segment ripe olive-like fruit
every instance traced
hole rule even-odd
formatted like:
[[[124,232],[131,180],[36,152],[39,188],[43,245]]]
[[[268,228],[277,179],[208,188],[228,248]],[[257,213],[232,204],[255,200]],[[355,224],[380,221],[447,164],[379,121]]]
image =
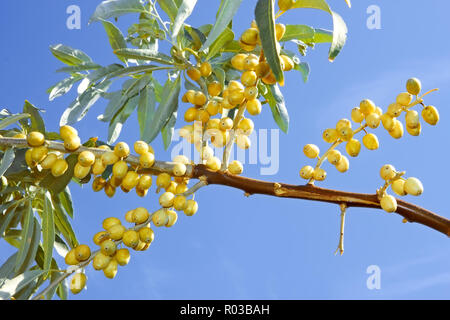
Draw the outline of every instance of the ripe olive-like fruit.
[[[406,129],[409,134],[413,136],[417,136],[420,135],[421,131],[421,125],[419,122],[419,124],[416,128],[412,128],[408,126],[406,126]]]
[[[151,175],[143,174],[139,179],[137,187],[138,188],[142,190],[146,190],[150,188],[152,184],[152,179]]]
[[[93,238],[93,242],[97,245],[99,245],[104,241],[108,239],[109,239],[109,235],[108,235],[107,231],[100,231],[95,234]]]
[[[110,262],[112,259],[112,257],[108,255],[106,255],[101,252],[98,252],[93,259],[93,268],[96,270],[102,270],[107,267]]]
[[[206,110],[210,116],[213,116],[219,113],[221,105],[220,102],[219,102],[215,100],[209,100],[206,106]]]
[[[51,172],[54,177],[58,177],[63,175],[67,170],[68,168],[68,164],[66,160],[64,159],[57,159],[54,163],[51,168]]]
[[[373,129],[377,128],[379,125],[381,120],[379,115],[375,112],[374,112],[372,113],[371,113],[365,117],[366,122],[369,127]]]
[[[139,242],[139,234],[134,230],[128,230],[124,232],[122,239],[123,243],[127,246],[133,248],[137,246]]]
[[[389,213],[394,212],[397,210],[397,202],[395,198],[393,196],[389,195],[385,195],[381,198],[380,203],[382,209]]]
[[[405,122],[407,127],[412,128],[416,128],[420,125],[420,121],[418,112],[414,110],[408,110],[405,116]]]
[[[196,108],[195,107],[191,107],[187,109],[184,114],[184,120],[187,122],[192,122],[197,118],[197,114],[198,112]]]
[[[314,168],[313,176],[314,180],[321,181],[325,180],[327,174],[325,170],[321,168],[316,168],[315,170]]]
[[[304,179],[311,179],[314,173],[314,168],[311,166],[307,165],[303,167],[302,167],[299,173],[300,177]]]
[[[166,227],[170,227],[174,225],[176,222],[178,218],[178,216],[176,212],[172,210],[167,210],[168,221],[167,222],[165,225]]]
[[[27,135],[27,140],[28,144],[32,147],[38,147],[44,144],[45,140],[45,138],[43,134],[39,132],[35,131],[31,132]]]
[[[134,147],[135,152],[140,155],[149,151],[149,145],[144,141],[143,141],[140,140],[135,142],[133,147]]]
[[[394,119],[393,117],[386,113],[380,117],[380,118],[384,128],[388,131],[391,131],[394,127],[395,124]]]
[[[342,155],[340,160],[339,161],[335,166],[338,171],[342,173],[346,172],[349,168],[349,162],[348,158],[344,155]]]
[[[238,70],[244,70],[245,64],[245,60],[248,56],[249,55],[242,53],[238,53],[240,54],[236,54],[231,60],[232,67]]]
[[[79,178],[77,179],[82,179],[86,177],[90,172],[91,168],[89,167],[82,166],[79,162],[77,162],[74,167],[74,177]]]
[[[259,63],[259,57],[253,54],[249,54],[247,58],[244,61],[244,69],[247,70],[255,70]]]
[[[123,266],[128,264],[130,259],[130,254],[128,249],[126,248],[122,248],[118,250],[117,250],[115,255],[114,258],[120,266]]]
[[[63,140],[66,140],[76,136],[78,136],[78,131],[74,128],[68,125],[63,125],[65,126],[60,127],[60,135]]]
[[[168,221],[167,210],[165,209],[160,209],[153,214],[152,219],[153,224],[157,227],[159,227],[164,226],[167,222]]]
[[[250,52],[254,50],[255,49],[255,45],[250,45],[244,42],[240,39],[239,39],[238,43],[241,49],[245,51]]]
[[[107,229],[109,236],[112,240],[118,240],[122,239],[123,235],[123,234],[126,230],[126,229],[123,225],[119,224],[116,224]]]
[[[121,185],[127,190],[131,190],[136,187],[139,181],[139,174],[134,171],[128,171],[125,177],[124,177]]]
[[[113,186],[110,181],[107,181],[104,187],[105,194],[110,198],[112,198],[114,195],[116,191],[116,187]]]
[[[114,225],[121,224],[121,222],[118,218],[114,217],[109,217],[105,219],[104,219],[102,223],[102,227],[106,230],[107,230]]]
[[[257,66],[255,70],[256,73],[259,78],[264,78],[268,76],[270,74],[271,70],[269,65],[267,61],[261,61]]]
[[[169,187],[171,180],[171,176],[167,173],[162,173],[157,176],[156,185],[160,188],[164,188],[164,189]]]
[[[354,132],[350,127],[344,127],[338,131],[339,136],[342,140],[346,141],[350,141],[353,138]]]
[[[95,175],[101,175],[106,169],[106,167],[103,163],[101,158],[97,158],[94,163],[92,167],[92,173]]]
[[[327,160],[333,165],[337,165],[339,162],[342,156],[341,152],[338,150],[334,149],[330,151],[329,151],[327,156]]]
[[[225,118],[220,119],[219,125],[219,129],[222,130],[228,130],[232,128],[233,126],[233,121],[232,119],[228,117],[223,117]]]
[[[404,190],[407,194],[415,196],[418,196],[422,194],[424,189],[423,190],[423,186],[420,180],[414,177],[407,178],[404,184]]]
[[[344,119],[340,119],[336,124],[336,129],[338,132],[344,128],[352,128],[351,121],[347,119],[343,118]]]
[[[188,200],[187,203],[186,207],[184,211],[185,215],[190,216],[194,215],[198,210],[198,203],[194,200]]]
[[[247,118],[243,118],[238,124],[237,129],[242,131],[240,133],[242,134],[249,135],[253,132],[254,128],[254,123],[251,119]]]
[[[413,97],[410,93],[406,92],[402,92],[397,96],[396,101],[397,103],[403,106],[408,106],[412,101]]]
[[[114,153],[120,158],[125,158],[130,154],[130,150],[128,144],[124,142],[118,142],[114,148]]]
[[[196,91],[194,95],[194,104],[199,106],[203,106],[207,101],[207,99],[204,93],[200,91]]]
[[[116,250],[117,247],[115,242],[112,240],[106,240],[102,242],[100,246],[101,250],[102,253],[107,256],[112,256],[115,254]],[[114,227],[113,225],[112,229]]]
[[[240,134],[236,136],[236,144],[239,148],[244,150],[249,149],[251,145],[251,141],[249,137],[246,135]]]
[[[424,120],[425,121],[429,124],[431,125],[435,125],[438,123],[439,119],[439,114],[437,109],[433,106],[429,105],[430,106],[426,106],[422,111],[422,116]]]
[[[145,243],[149,243],[153,242],[154,238],[154,232],[151,228],[147,227],[144,227],[139,230],[139,235],[140,241],[141,241]]]
[[[155,162],[155,158],[154,154],[150,152],[147,152],[140,155],[139,160],[140,165],[144,168],[148,168],[152,167]]]
[[[206,161],[206,164],[207,168],[213,171],[218,171],[220,169],[221,163],[220,159],[214,156],[210,158]]]
[[[186,72],[187,74],[192,80],[197,81],[201,78],[201,73],[199,69],[194,67],[189,67]]]
[[[257,43],[259,31],[255,28],[249,28],[244,31],[241,36],[240,39],[242,42],[251,46],[255,46]]]
[[[202,76],[204,77],[208,77],[212,72],[212,68],[210,63],[206,61],[200,65],[200,71]]]
[[[242,173],[243,171],[243,166],[241,162],[237,160],[233,160],[235,161],[230,162],[228,166],[228,170],[230,173],[238,175]]]
[[[119,161],[119,157],[114,153],[116,152],[108,151],[104,153],[103,153],[101,157],[102,162],[103,166],[111,165]]]
[[[112,279],[116,276],[118,269],[118,263],[115,259],[111,259],[111,260],[107,266],[107,267],[103,269],[103,272],[106,277]]]
[[[128,171],[128,165],[125,161],[121,160],[114,164],[112,168],[112,172],[115,177],[119,179],[123,179],[126,175]]]
[[[286,26],[284,24],[280,23],[275,25],[275,29],[276,37],[277,41],[280,41],[285,33],[286,29]]]
[[[89,167],[93,165],[95,161],[95,155],[90,151],[82,151],[78,156],[78,163],[83,166],[85,167]]]
[[[352,157],[355,157],[359,155],[361,148],[361,143],[356,139],[352,139],[346,143],[346,150],[348,154]]]
[[[360,106],[359,107],[361,112],[365,115],[375,112],[376,106],[374,102],[372,100],[368,99],[365,99],[360,102]]]
[[[400,115],[403,110],[403,106],[397,103],[393,103],[389,105],[386,113],[392,117],[394,118],[400,116]]]
[[[396,175],[396,171],[394,167],[392,165],[389,164],[383,165],[380,170],[380,175],[383,180],[389,180],[393,179]]]
[[[72,137],[67,138],[69,139],[64,140],[64,146],[66,150],[70,151],[74,151],[78,149],[81,145],[81,141],[79,137],[78,136],[74,136]]]
[[[364,120],[365,116],[361,111],[359,107],[356,107],[352,109],[351,113],[351,117],[352,121],[357,122],[355,123],[360,123]]]
[[[365,147],[370,150],[375,150],[379,148],[379,142],[377,137],[375,134],[369,133],[364,136],[362,140]]]
[[[75,249],[75,255],[77,260],[81,262],[84,261],[85,261],[90,258],[91,252],[89,246],[82,244],[80,245],[78,245]]]
[[[281,11],[285,11],[289,10],[293,6],[296,1],[297,0],[278,0],[278,6],[280,10]]]
[[[332,128],[330,128],[325,130],[324,131],[322,135],[322,136],[325,142],[329,143],[333,143],[338,140],[339,136],[339,135],[336,129]]]
[[[407,92],[413,95],[417,95],[420,93],[421,89],[421,83],[419,79],[415,78],[410,78],[412,79],[408,79],[406,85]]]
[[[77,294],[82,291],[83,288],[85,287],[87,279],[86,275],[83,273],[76,273],[72,278],[70,284],[70,289],[73,294]]]
[[[393,138],[398,139],[402,137],[404,133],[403,125],[399,120],[395,119],[394,120],[394,126],[392,130],[387,132],[393,137]]]
[[[395,193],[400,196],[404,196],[407,194],[405,190],[404,189],[405,182],[406,180],[402,178],[401,178],[394,180],[391,185],[391,187],[394,192]]]
[[[185,164],[181,163],[175,163],[173,169],[173,174],[176,176],[183,176],[186,172],[187,169]]]
[[[48,153],[46,157],[44,159],[40,164],[43,169],[51,169],[51,168],[55,162],[58,158],[57,154],[53,153]]]
[[[175,197],[173,193],[171,192],[165,192],[160,196],[159,201],[160,205],[165,208],[168,208],[173,206],[174,197]]]
[[[77,258],[75,252],[75,248],[73,248],[66,254],[65,259],[65,263],[68,265],[75,265],[79,264],[80,261]]]
[[[313,144],[306,144],[303,149],[303,153],[309,158],[317,158],[319,154],[320,150],[319,150],[318,146],[317,146]]]
[[[39,146],[41,147],[37,147],[31,148],[32,152],[31,153],[31,157],[33,162],[38,163],[42,162],[46,157],[48,153],[48,151],[47,147],[43,146]]]
[[[182,211],[186,208],[187,204],[187,201],[185,196],[179,195],[174,198],[173,205],[175,210]]]
[[[208,94],[212,97],[218,96],[221,92],[222,91],[222,87],[220,83],[217,81],[213,81],[209,83],[208,82],[207,91],[208,89]]]
[[[131,216],[132,222],[133,222],[137,224],[141,224],[147,221],[150,215],[147,209],[143,207],[138,207],[132,211],[132,218]]]
[[[258,78],[256,73],[254,72],[256,71],[246,71],[242,73],[241,78],[241,83],[246,87],[250,87],[255,86],[256,83]]]
[[[295,66],[294,62],[289,56],[285,55],[281,55],[280,57],[282,61],[283,69],[283,71],[288,71],[292,70]]]

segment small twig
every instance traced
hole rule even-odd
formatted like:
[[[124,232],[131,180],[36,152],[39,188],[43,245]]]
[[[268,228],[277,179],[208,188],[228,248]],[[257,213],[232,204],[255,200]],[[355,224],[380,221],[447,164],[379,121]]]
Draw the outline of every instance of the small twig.
[[[345,203],[341,203],[340,206],[341,212],[340,231],[338,248],[336,250],[334,254],[336,255],[339,252],[341,256],[343,255],[344,251],[344,231],[345,221],[345,217],[347,206]]]

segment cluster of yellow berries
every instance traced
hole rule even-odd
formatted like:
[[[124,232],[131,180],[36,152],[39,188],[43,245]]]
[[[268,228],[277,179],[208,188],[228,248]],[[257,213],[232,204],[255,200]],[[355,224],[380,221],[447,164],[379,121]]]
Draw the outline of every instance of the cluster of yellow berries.
[[[324,131],[322,136],[325,142],[332,144],[328,150],[321,156],[319,156],[320,151],[318,146],[311,144],[305,145],[303,149],[304,154],[309,158],[319,158],[315,168],[308,165],[301,168],[300,173],[300,177],[311,181],[315,180],[320,181],[326,179],[326,171],[320,167],[322,163],[325,159],[335,166],[338,171],[345,172],[349,169],[349,159],[339,151],[335,149],[341,143],[346,143],[345,149],[347,154],[351,157],[357,157],[361,149],[361,142],[353,136],[364,130],[365,134],[362,139],[362,143],[368,150],[375,150],[379,148],[379,144],[378,137],[372,133],[367,133],[366,128],[376,129],[382,124],[392,137],[398,139],[403,136],[403,124],[397,119],[403,111],[407,113],[405,117],[407,130],[411,135],[416,136],[420,134],[421,128],[418,112],[410,108],[421,103],[424,107],[422,113],[423,120],[432,125],[436,125],[439,120],[439,115],[437,109],[432,106],[424,106],[422,98],[432,90],[422,96],[418,96],[421,90],[421,84],[419,80],[415,78],[411,78],[407,82],[406,86],[407,92],[401,92],[397,97],[395,103],[390,104],[385,113],[372,101],[368,99],[361,100],[359,107],[352,108],[351,115],[351,121],[348,119],[340,119],[336,124],[335,128],[329,128]],[[352,121],[358,124],[358,128],[354,130],[352,127]],[[417,99],[413,103],[413,96]]]
[[[394,193],[400,196],[410,195],[417,196],[421,195],[423,192],[423,186],[420,180],[414,177],[411,177],[406,179],[401,176],[405,173],[403,172],[397,172],[395,168],[391,164],[387,164],[380,168],[380,175],[383,180],[385,180],[385,185],[380,189],[376,191],[378,195],[382,209],[388,212],[395,212],[397,209],[397,201],[393,196],[386,193],[386,189],[390,186]]]

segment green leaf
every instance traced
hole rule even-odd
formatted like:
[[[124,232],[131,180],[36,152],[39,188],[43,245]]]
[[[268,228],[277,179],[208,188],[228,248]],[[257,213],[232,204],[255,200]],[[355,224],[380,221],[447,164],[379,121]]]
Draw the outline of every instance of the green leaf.
[[[54,213],[54,217],[55,225],[71,248],[78,246],[78,241],[71,225],[67,217],[67,215],[63,207],[59,198],[52,194],[51,200],[52,199],[53,206],[55,210]]]
[[[69,47],[61,44],[50,46],[50,50],[55,57],[64,63],[70,66],[79,65],[85,63],[91,63],[93,62],[89,56],[80,50]]]
[[[236,13],[242,1],[243,0],[224,0],[221,5],[216,18],[216,21],[205,42],[200,50],[204,50],[210,46],[223,32],[231,21],[233,17]]]
[[[139,66],[133,66],[121,69],[111,73],[104,79],[106,80],[111,79],[115,77],[126,75],[130,75],[144,72],[146,73],[150,73],[156,70],[160,70],[161,68],[160,66],[150,65],[143,65]]]
[[[275,31],[275,20],[273,4],[273,0],[258,0],[255,9],[255,19],[261,35],[263,35],[261,38],[261,42],[265,57],[275,77],[278,82],[283,82],[283,74],[280,57],[278,53],[277,47],[277,43]]]
[[[143,140],[146,135],[148,135],[152,121],[155,110],[156,98],[154,89],[152,85],[148,85],[143,89],[141,90],[138,105],[138,119],[140,131],[140,139]]]
[[[218,81],[221,85],[222,88],[226,87],[225,86],[225,80],[226,74],[224,70],[222,68],[218,67],[214,67],[213,69],[213,73],[214,73]]]
[[[101,68],[101,65],[99,65],[95,63],[87,62],[88,63],[83,63],[79,65],[74,66],[64,67],[58,69],[54,72],[59,73],[63,72],[66,73],[70,73],[70,74],[82,71],[91,70],[93,70]]]
[[[54,213],[54,212],[49,192],[47,191],[44,197],[44,205],[42,213],[42,226],[43,242],[44,258],[43,269],[50,269],[51,264],[53,255],[53,250],[55,239]]]
[[[103,2],[97,6],[95,12],[90,18],[88,23],[96,21],[106,20],[112,17],[118,17],[125,14],[132,13],[136,13],[145,12],[145,8],[141,4],[140,0],[108,0]]]
[[[177,40],[178,35],[183,25],[185,20],[189,17],[193,10],[196,4],[197,0],[183,0],[179,8],[175,19],[172,26],[172,41],[174,44]]]
[[[16,252],[8,258],[5,262],[0,268],[0,288],[4,285],[5,281],[9,280],[10,278],[11,280],[14,275],[14,267],[17,255],[17,252]]]
[[[310,72],[310,68],[308,63],[304,62],[297,64],[294,65],[294,69],[301,72],[303,80],[306,83],[308,79]]]
[[[116,114],[110,124],[108,131],[108,137],[107,144],[113,144],[118,138],[122,129],[123,125],[128,118],[133,112],[137,106],[139,98],[137,95],[129,99],[128,99],[122,110]]]
[[[318,28],[316,28],[315,31],[314,37],[312,42],[317,43],[331,43],[333,40],[333,32],[329,30]]]
[[[103,78],[115,73],[116,72],[124,69],[124,66],[120,64],[110,64],[110,65],[103,67],[100,68],[89,74],[87,77],[90,83],[94,83]]]
[[[18,206],[18,202],[12,201],[10,202],[2,205],[2,211],[5,210],[7,211],[4,214],[0,215],[0,237],[4,237],[3,236],[11,221],[14,217],[16,213],[16,210]],[[12,207],[11,208],[11,209],[8,208]]]
[[[64,190],[71,180],[73,176],[74,167],[77,162],[78,156],[75,154],[70,154],[66,159],[68,164],[68,168],[65,173],[61,176],[55,177],[49,172],[45,178],[40,182],[40,186],[47,189],[53,193],[51,194],[58,194]]]
[[[75,83],[84,78],[81,76],[71,76],[73,77],[66,78],[54,85],[51,90],[49,94],[49,101],[51,101],[58,97],[59,97],[67,93],[72,87]]]
[[[329,52],[329,60],[333,61],[340,51],[344,45],[346,41],[347,35],[348,30],[344,21],[340,15],[332,11],[326,1],[322,0],[302,0],[294,3],[292,8],[309,8],[322,10],[328,13],[332,16],[333,24],[333,38]]]
[[[181,87],[181,78],[179,72],[175,81],[171,81],[169,78],[165,83],[162,95],[162,100],[157,109],[152,119],[152,123],[148,127],[148,131],[146,130],[143,140],[149,143],[154,140],[161,130],[168,122],[173,113],[177,110],[178,106],[178,99]]]
[[[209,49],[208,53],[206,57],[206,61],[213,57],[223,49],[228,43],[234,39],[234,35],[233,31],[229,28],[226,28],[216,39],[209,47]]]
[[[152,49],[148,49],[123,48],[125,49],[118,49],[113,52],[120,56],[130,59],[146,60],[153,61],[168,65],[172,65],[174,62],[172,58],[162,53],[155,53]]]
[[[123,35],[119,29],[112,23],[108,21],[102,21],[102,23],[106,32],[111,46],[113,50],[114,51],[118,49],[126,48],[127,44]],[[117,55],[119,59],[125,63],[128,62],[126,61],[128,60],[121,56]]]
[[[60,298],[62,300],[67,300],[68,296],[68,292],[69,290],[68,285],[66,280],[64,280],[58,285],[57,290],[57,294]]]
[[[5,128],[10,125],[18,121],[26,118],[30,118],[31,115],[30,114],[26,114],[22,113],[20,114],[16,114],[8,117],[0,121],[0,130]]]
[[[311,27],[306,25],[286,25],[286,30],[280,42],[288,41],[294,39],[301,40],[305,42],[307,42],[313,40],[315,32],[314,28]]]
[[[31,129],[34,131],[38,131],[44,134],[45,134],[45,126],[44,121],[39,112],[39,109],[37,108],[33,105],[27,100],[25,100],[25,103],[23,109],[23,113],[27,113],[31,115]]]
[[[73,218],[73,204],[71,195],[70,190],[68,186],[66,186],[64,190],[58,194],[58,196],[65,210],[70,217]]]
[[[176,4],[173,0],[157,0],[158,3],[161,8],[168,16],[172,22],[174,21],[177,15],[178,9],[177,5]]]
[[[168,122],[163,128],[161,131],[161,133],[165,149],[166,150],[170,145],[174,131],[174,127],[176,122],[177,116],[177,112],[175,111],[171,116]]]
[[[268,102],[272,111],[272,115],[275,121],[281,130],[286,133],[288,132],[289,122],[289,116],[285,104],[284,98],[278,86],[279,85],[270,85],[265,87],[269,88],[264,96]]]
[[[73,124],[83,119],[86,114],[92,106],[101,96],[101,94],[107,90],[112,82],[106,81],[101,83],[96,86],[89,88],[76,98],[76,100],[66,109],[61,117],[60,122],[60,126],[69,125]]]
[[[6,150],[1,159],[0,164],[0,177],[4,175],[4,174],[11,165],[13,162],[15,158],[15,153],[14,148],[10,148]]]
[[[20,274],[11,280],[6,280],[0,288],[0,300],[8,300],[18,292],[24,288],[33,281],[46,272],[47,271],[41,270],[31,270]]]

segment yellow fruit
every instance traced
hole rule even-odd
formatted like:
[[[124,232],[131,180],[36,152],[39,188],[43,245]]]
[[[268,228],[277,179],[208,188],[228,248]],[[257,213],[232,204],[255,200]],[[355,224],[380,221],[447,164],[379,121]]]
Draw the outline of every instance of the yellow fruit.
[[[220,159],[214,156],[210,158],[206,161],[206,164],[207,168],[213,171],[217,171],[219,170],[221,166],[221,162]]]
[[[408,126],[406,126],[406,129],[409,134],[413,136],[417,136],[420,135],[421,131],[421,126],[419,122],[419,126],[415,127],[417,128],[412,128]]]
[[[240,39],[242,42],[251,46],[255,46],[257,43],[259,31],[255,28],[249,28],[243,32]]]
[[[334,149],[330,151],[329,152],[327,156],[327,160],[333,165],[337,165],[339,162],[342,156],[341,152],[335,149]]]
[[[344,118],[339,120],[336,125],[336,129],[338,132],[343,129],[346,128],[352,128],[351,121],[347,119]]]
[[[173,206],[174,196],[175,195],[171,192],[165,192],[160,196],[159,201],[160,205],[165,208],[168,208]]]
[[[396,101],[399,104],[403,106],[408,106],[412,101],[413,97],[410,93],[406,92],[402,92],[397,96]]]
[[[341,139],[345,141],[350,141],[353,137],[354,133],[352,129],[349,127],[344,127],[338,131],[338,133]]]
[[[278,6],[280,10],[281,11],[285,11],[289,10],[293,6],[296,1],[297,0],[278,0]]]
[[[51,172],[54,177],[58,177],[63,175],[67,170],[68,168],[68,164],[66,160],[64,159],[57,159],[54,163],[51,168]]]
[[[201,152],[201,156],[203,160],[207,160],[214,156],[214,152],[212,148],[208,146],[203,146]]]
[[[130,259],[130,254],[128,249],[126,248],[122,248],[118,250],[117,250],[115,255],[114,258],[120,266],[123,266],[128,264]]]
[[[201,74],[200,70],[194,67],[191,67],[186,70],[187,74],[192,80],[197,81],[201,78]]]
[[[133,222],[137,224],[141,224],[147,221],[150,215],[147,209],[143,207],[138,207],[132,211],[132,218],[131,216],[132,222]]]
[[[78,261],[83,262],[81,261],[85,261],[90,258],[91,252],[89,246],[82,244],[80,245],[78,245],[75,249],[75,256]]]
[[[245,65],[245,61],[249,55],[241,53],[240,54],[236,54],[231,60],[232,67],[238,70],[244,70]]]
[[[253,132],[254,126],[254,124],[252,120],[248,118],[244,118],[239,122],[237,127],[238,131],[238,134],[242,134],[249,135]]]
[[[260,101],[257,99],[251,99],[253,100],[248,100],[246,104],[246,110],[247,110],[249,114],[254,115],[254,116],[260,114],[262,110],[262,106]]]
[[[132,230],[128,230],[124,232],[122,239],[123,243],[128,247],[129,247],[133,248],[137,246],[139,242],[139,235],[136,231]]]
[[[378,127],[380,123],[381,120],[379,115],[375,112],[374,112],[372,113],[371,113],[365,117],[366,123],[370,128],[374,129]]]
[[[86,177],[90,172],[91,168],[80,165],[79,161],[78,163],[75,164],[74,169],[74,177],[79,178],[77,179],[82,179]]]
[[[312,144],[306,144],[303,149],[303,153],[309,158],[317,158],[319,155],[320,150],[319,149],[316,145]]]
[[[244,89],[244,98],[248,100],[256,99],[258,96],[258,90],[256,86],[249,86]]]
[[[246,87],[256,86],[255,85],[256,83],[258,78],[256,73],[254,72],[256,71],[246,71],[242,73],[241,78],[241,83]]]
[[[109,180],[108,183],[107,181],[104,187],[105,194],[110,198],[112,198],[114,196],[116,189],[117,188],[112,185],[111,184]]]
[[[167,222],[168,221],[167,210],[165,209],[160,209],[153,214],[152,219],[153,224],[157,227],[159,227],[164,226]]]
[[[135,190],[136,190],[136,194],[140,197],[145,197],[147,195],[148,191],[148,189],[142,189],[137,186]]]
[[[249,52],[253,51],[255,49],[255,45],[251,45],[247,44],[240,39],[239,38],[238,43],[239,45],[242,50]]]
[[[422,111],[422,116],[425,122],[426,121],[428,124],[432,125],[436,125],[439,120],[439,114],[437,109],[433,106],[429,105],[430,106],[426,106]]]
[[[53,153],[48,153],[46,157],[44,159],[40,164],[43,169],[50,169],[58,158],[57,154]]]
[[[393,179],[396,175],[396,171],[394,167],[391,165],[387,164],[383,166],[382,166],[380,170],[380,175],[383,180],[389,180]]]
[[[311,166],[307,165],[307,166],[302,167],[299,173],[300,177],[304,179],[311,179],[314,173],[314,168]]]
[[[125,161],[121,160],[120,160],[113,165],[112,170],[113,175],[118,179],[123,179],[126,175],[128,171],[128,165]]]
[[[125,158],[130,154],[130,150],[128,144],[124,142],[119,142],[114,148],[114,152],[118,158]]]
[[[141,241],[145,243],[149,243],[153,242],[154,238],[154,232],[151,228],[147,227],[144,227],[139,230],[139,235],[140,241]]]
[[[313,179],[318,181],[322,181],[325,180],[326,176],[327,175],[325,170],[321,168],[315,168],[313,174]]]
[[[194,104],[199,106],[203,106],[207,101],[207,99],[205,95],[200,91],[196,91],[194,95]]]
[[[244,90],[242,89],[237,89],[230,92],[227,98],[227,101],[232,105],[240,105],[244,100]]]
[[[362,140],[365,147],[370,150],[375,150],[379,148],[379,142],[377,137],[375,134],[369,133],[364,136]]]
[[[116,188],[121,186],[123,179],[121,179],[113,175],[112,175],[109,182],[112,186]]]
[[[70,284],[70,289],[73,294],[77,294],[82,291],[83,288],[85,287],[87,279],[86,275],[83,273],[76,273],[72,278]]]
[[[415,78],[410,78],[412,79],[408,79],[406,85],[407,92],[413,95],[417,95],[420,93],[421,89],[421,83],[419,79]]]
[[[102,223],[102,227],[106,230],[107,230],[114,225],[121,224],[121,222],[118,218],[114,217],[109,217],[105,219],[104,219]]]
[[[187,204],[187,201],[185,197],[180,195],[174,198],[173,205],[175,210],[182,211],[186,208]]]
[[[236,144],[239,148],[244,150],[249,149],[251,145],[251,141],[249,137],[245,135],[241,134],[240,134],[236,136]]]
[[[176,189],[178,185],[177,184],[175,181],[171,181],[169,187],[168,186],[165,190],[166,192],[170,192],[174,194],[176,193]]]
[[[100,175],[105,171],[106,167],[104,166],[101,158],[97,158],[94,163],[92,167],[92,173],[95,175]]]
[[[43,134],[39,132],[35,131],[31,132],[27,135],[27,140],[28,144],[32,147],[38,147],[43,145],[45,141],[45,138]]]
[[[360,123],[364,120],[365,116],[361,111],[359,107],[356,107],[352,109],[351,113],[351,117],[352,121],[357,122],[355,123]]]
[[[99,245],[104,241],[108,239],[109,239],[109,235],[108,235],[107,231],[100,231],[95,234],[93,238],[93,242],[97,245]]]
[[[244,69],[247,70],[255,70],[257,67],[259,63],[259,57],[253,54],[249,54],[245,60],[244,58]]]
[[[222,88],[221,84],[217,81],[213,81],[209,83],[207,87],[208,93],[209,95],[213,97],[217,96],[221,93],[222,89]]]
[[[361,149],[361,143],[356,139],[352,139],[346,143],[346,150],[348,154],[352,157],[354,157],[358,156]]]
[[[125,177],[124,177],[121,185],[127,190],[131,190],[136,187],[139,181],[139,174],[134,171],[128,171]]]
[[[66,125],[61,127],[60,128],[60,135],[63,140],[67,140],[74,137],[78,136],[78,131],[74,128],[70,126]]]
[[[134,144],[134,149],[137,154],[141,155],[147,152],[149,152],[149,145],[144,141],[136,141]]]
[[[112,259],[109,263],[106,268],[103,269],[104,275],[108,278],[113,279],[116,275],[117,274],[118,262],[114,259]]]
[[[152,167],[155,162],[155,158],[154,154],[150,152],[147,152],[140,155],[139,160],[140,165],[144,168],[148,168]]]
[[[78,156],[78,162],[81,166],[88,167],[92,166],[94,164],[95,160],[96,159],[94,154],[90,151],[82,151]]]
[[[262,61],[256,66],[255,71],[256,73],[259,78],[264,78],[268,76],[271,72],[270,66],[269,65],[267,61]]]
[[[424,189],[423,190],[423,186],[420,180],[414,177],[407,178],[404,184],[404,190],[407,194],[415,196],[418,196],[422,194]]]
[[[108,255],[106,255],[101,252],[98,252],[93,259],[93,268],[96,270],[102,270],[106,268],[109,264],[112,259],[113,258]]]
[[[101,250],[102,253],[107,256],[112,256],[115,254],[116,250],[116,244],[114,241],[110,240],[106,240],[102,242],[100,246]],[[112,229],[114,227],[113,225]]]
[[[242,173],[243,171],[243,166],[241,162],[237,160],[233,160],[235,161],[230,162],[228,166],[228,171],[232,174],[238,175]]]
[[[389,105],[386,113],[392,117],[394,118],[400,116],[400,115],[403,110],[403,106],[397,103],[393,103]]]
[[[390,131],[394,128],[395,122],[394,123],[394,118],[386,113],[380,117],[380,118],[384,128],[388,131]]]
[[[404,132],[403,129],[403,124],[399,121],[396,119],[394,119],[394,126],[392,130],[387,132],[393,137],[393,138],[398,139],[402,137]]]
[[[360,102],[360,106],[359,107],[361,112],[365,115],[375,112],[376,108],[376,107],[373,101],[369,99],[365,99]]]
[[[170,227],[174,225],[176,223],[178,216],[176,212],[172,210],[167,210],[168,221],[167,222],[165,225],[166,227]]]
[[[200,65],[200,71],[202,76],[204,77],[208,77],[212,72],[212,68],[210,63],[206,61]]]
[[[173,174],[176,176],[183,176],[186,172],[187,169],[185,164],[181,163],[175,163],[173,167]]]
[[[108,151],[104,153],[103,153],[101,157],[102,162],[103,166],[111,165],[119,161],[119,157],[113,152],[112,151]]]
[[[126,229],[123,225],[119,224],[116,224],[107,229],[109,236],[112,240],[121,240],[124,232],[126,231]]]
[[[330,128],[324,131],[322,136],[325,142],[329,143],[333,143],[338,140],[339,136],[339,135],[336,129]]]
[[[65,263],[68,265],[76,265],[80,263],[79,259],[78,261],[75,253],[75,249],[72,249],[66,254],[65,259]]]
[[[286,30],[286,26],[283,24],[280,23],[275,25],[275,29],[276,37],[277,41],[280,41],[283,36],[284,35]]]
[[[171,177],[169,174],[165,173],[162,173],[157,176],[156,185],[160,188],[168,188],[171,182]]]
[[[141,176],[139,179],[137,187],[138,188],[142,190],[146,190],[150,188],[152,184],[152,179],[151,175],[149,175],[143,174],[145,175],[141,175]]]
[[[290,57],[285,55],[281,55],[280,57],[283,64],[283,71],[290,71],[290,70],[294,69],[295,65],[293,61]]]
[[[402,178],[401,178],[394,180],[391,185],[391,187],[394,192],[395,193],[400,196],[404,196],[407,194],[405,190],[404,189],[405,182],[406,180]]]
[[[70,151],[74,151],[78,149],[81,145],[81,141],[79,137],[77,136],[73,136],[75,137],[70,137],[66,140],[64,140],[64,146],[66,150]]]
[[[39,163],[43,161],[46,157],[48,153],[48,151],[47,147],[43,146],[39,146],[41,147],[35,147],[30,150],[32,150],[31,155],[32,160],[36,163]]]
[[[211,100],[207,103],[206,108],[206,110],[210,116],[213,116],[219,113],[220,108],[221,104],[217,101],[213,100]]]
[[[198,203],[194,200],[188,200],[187,203],[186,207],[184,211],[185,215],[188,216],[193,216],[198,210]]]
[[[381,198],[380,203],[382,209],[389,213],[394,212],[397,210],[397,202],[395,198],[393,196],[389,195],[385,195]]]
[[[32,149],[28,149],[25,153],[25,160],[28,166],[31,168],[35,166],[36,166],[36,164],[33,160],[31,154],[32,156],[32,151],[33,151]]]
[[[342,155],[340,160],[339,161],[335,166],[338,171],[342,173],[346,172],[349,168],[349,161],[347,157],[343,155]]]
[[[232,128],[233,126],[233,121],[232,119],[228,117],[223,117],[225,118],[220,119],[219,125],[219,129],[222,130],[228,130]]]
[[[189,107],[185,112],[184,116],[184,120],[187,122],[192,122],[197,119],[198,111],[195,107]]]
[[[405,122],[407,127],[412,128],[416,128],[420,125],[420,121],[418,112],[414,110],[408,110],[405,116]]]
[[[185,92],[186,99],[187,99],[189,103],[194,104],[194,100],[195,92],[197,92],[193,90],[189,90]]]

